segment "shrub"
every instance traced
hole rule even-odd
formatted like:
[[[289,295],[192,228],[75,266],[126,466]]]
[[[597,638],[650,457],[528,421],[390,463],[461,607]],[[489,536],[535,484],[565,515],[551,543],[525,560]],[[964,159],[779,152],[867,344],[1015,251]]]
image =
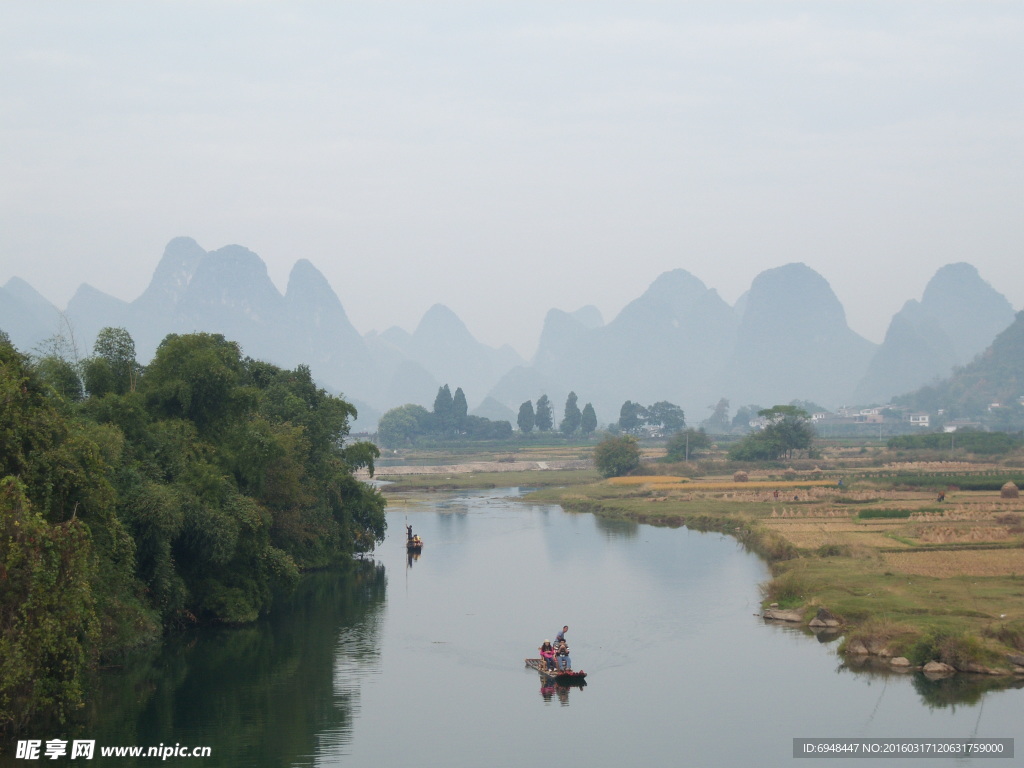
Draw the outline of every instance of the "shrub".
[[[1004,644],[1019,651],[1024,651],[1024,622],[1019,621],[1015,621],[984,629],[984,634],[995,639]]]
[[[596,446],[594,453],[595,466],[603,477],[613,477],[625,475],[640,467],[640,453],[637,439],[633,435],[609,436]]]
[[[789,608],[801,606],[806,602],[806,597],[810,592],[810,584],[803,572],[797,569],[791,569],[761,586],[761,591],[767,601],[778,603],[780,607]]]
[[[908,659],[915,664],[922,665],[934,660],[948,664],[957,669],[963,669],[968,663],[990,663],[995,660],[995,654],[984,646],[979,638],[961,633],[936,630],[921,637],[908,651]]]

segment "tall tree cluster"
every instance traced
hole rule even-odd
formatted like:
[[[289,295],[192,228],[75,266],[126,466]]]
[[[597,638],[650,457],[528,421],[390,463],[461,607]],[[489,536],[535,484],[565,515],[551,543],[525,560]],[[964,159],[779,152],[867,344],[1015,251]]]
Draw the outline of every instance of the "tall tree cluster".
[[[244,357],[237,345],[216,334],[168,335],[146,369],[136,364],[132,339],[123,329],[104,329],[91,356],[79,366],[50,354],[31,360],[0,339],[0,730],[15,729],[40,712],[61,718],[80,705],[85,671],[103,654],[138,644],[170,627],[205,621],[245,623],[266,612],[280,592],[290,589],[301,570],[343,561],[353,553],[371,550],[384,537],[384,497],[353,474],[364,466],[372,471],[378,449],[367,443],[345,444],[354,407],[316,387],[306,366],[290,371]]]
[[[381,418],[378,425],[378,441],[388,448],[401,448],[421,442],[425,439],[442,441],[503,439],[511,436],[512,428],[510,422],[501,420],[496,421],[468,414],[467,398],[460,386],[452,395],[449,384],[439,387],[431,412],[416,404],[407,404],[387,411]]]
[[[686,427],[685,416],[682,408],[667,401],[660,401],[646,407],[627,399],[623,404],[620,410],[618,426],[621,431],[629,433],[636,433],[646,426],[654,427],[667,434],[677,433]]]
[[[581,411],[578,405],[578,397],[575,392],[569,392],[563,412],[563,418],[558,426],[558,431],[568,437],[580,434],[588,436],[594,432],[597,426],[596,413],[591,403],[587,403]],[[520,405],[516,424],[522,434],[530,434],[535,428],[541,432],[551,431],[554,426],[554,415],[550,400],[546,394],[537,399],[536,409],[531,401],[526,401]]]

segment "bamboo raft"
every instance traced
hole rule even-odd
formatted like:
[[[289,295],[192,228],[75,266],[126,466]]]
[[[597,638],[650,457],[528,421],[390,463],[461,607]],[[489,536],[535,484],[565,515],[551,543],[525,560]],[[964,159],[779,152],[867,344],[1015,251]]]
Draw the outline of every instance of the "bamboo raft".
[[[536,670],[543,677],[550,681],[564,685],[586,685],[585,679],[588,674],[584,671],[562,670],[557,670],[551,671],[547,670],[545,660],[538,658],[529,658],[525,660],[525,665]]]

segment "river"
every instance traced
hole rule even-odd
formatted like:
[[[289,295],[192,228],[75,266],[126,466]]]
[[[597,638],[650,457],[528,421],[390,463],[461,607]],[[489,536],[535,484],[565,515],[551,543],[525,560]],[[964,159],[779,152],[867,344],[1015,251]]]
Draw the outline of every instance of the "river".
[[[984,682],[958,678],[934,683],[916,674],[870,674],[848,670],[835,654],[835,646],[795,629],[769,625],[759,618],[759,583],[768,577],[765,564],[727,536],[605,520],[520,501],[516,489],[432,495],[429,500],[389,510],[389,534],[372,561],[360,562],[349,577],[323,572],[306,577],[293,599],[255,627],[186,633],[104,677],[104,688],[90,702],[89,720],[72,738],[93,739],[100,745],[209,745],[213,756],[202,759],[171,758],[167,763],[231,766],[473,766],[814,766],[833,765],[836,758],[793,758],[794,738],[1014,738],[1021,726],[1022,690],[985,690]],[[589,673],[586,687],[561,689],[546,686],[522,662],[566,623],[574,667]],[[410,563],[403,548],[406,523],[426,541],[422,555]],[[1013,759],[957,758],[960,766],[1012,765]],[[904,758],[871,757],[862,765],[909,765]],[[152,765],[156,760],[108,759],[118,766]]]

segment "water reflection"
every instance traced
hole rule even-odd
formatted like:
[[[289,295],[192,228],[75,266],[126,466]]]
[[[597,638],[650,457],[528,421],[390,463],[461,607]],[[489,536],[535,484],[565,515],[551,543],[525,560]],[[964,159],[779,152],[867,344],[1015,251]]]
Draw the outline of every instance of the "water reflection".
[[[627,520],[619,520],[606,518],[599,516],[595,516],[595,523],[598,530],[605,534],[606,538],[612,539],[617,538],[624,538],[629,539],[638,537],[640,527],[638,523]]]
[[[379,616],[384,603],[387,582],[383,566],[367,561],[355,561],[346,572],[334,571],[311,574],[303,579],[290,600],[266,620],[249,627],[198,630],[170,636],[160,647],[149,648],[100,676],[81,723],[71,729],[70,738],[94,739],[98,745],[210,745],[217,764],[257,766],[312,765],[323,738],[341,742],[350,739],[359,690],[345,682],[345,665],[362,668],[379,664]],[[146,759],[120,758],[117,765],[130,766],[149,764]],[[58,738],[53,731],[44,737]]]
[[[540,694],[542,699],[546,704],[550,704],[556,701],[561,706],[569,706],[570,690],[580,691],[584,689],[586,685],[585,680],[575,685],[564,685],[548,682],[545,678],[541,677],[541,681]],[[574,692],[573,695],[579,695]]]
[[[1001,678],[984,675],[967,675],[959,674],[944,678],[930,678],[922,673],[915,673],[912,679],[913,686],[925,704],[934,709],[949,708],[955,709],[957,705],[971,705],[982,703],[986,694],[997,691],[1024,688],[1024,681],[1017,679],[1008,680]]]

